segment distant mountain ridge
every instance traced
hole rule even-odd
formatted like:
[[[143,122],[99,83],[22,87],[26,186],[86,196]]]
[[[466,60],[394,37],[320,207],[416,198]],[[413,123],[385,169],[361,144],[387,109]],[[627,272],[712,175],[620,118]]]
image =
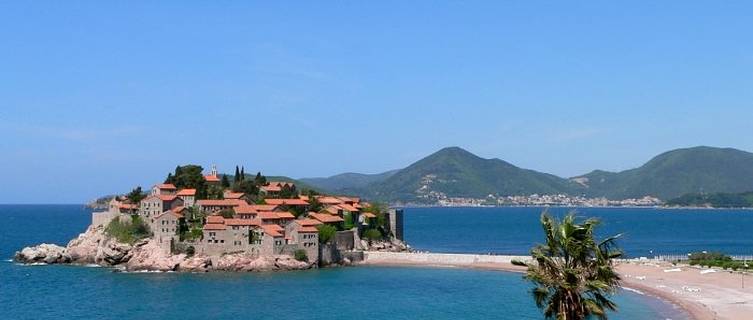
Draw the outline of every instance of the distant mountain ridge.
[[[375,174],[347,173],[340,174],[324,178],[325,177],[313,178],[302,178],[297,180],[322,189],[333,192],[344,192],[364,188],[370,184],[380,182],[385,180],[400,170],[392,170],[386,172]]]
[[[650,195],[663,199],[669,199],[692,193],[740,193],[753,190],[753,153],[743,151],[731,148],[718,148],[701,146],[691,148],[677,149],[663,153],[655,157],[642,166],[637,168],[619,172],[595,171],[588,174],[571,179],[579,182],[585,187],[584,194],[595,197],[606,197],[612,199],[634,198]]]
[[[701,146],[674,150],[660,154],[638,168],[617,172],[611,172],[599,170],[569,179],[519,167],[499,159],[484,159],[458,147],[444,148],[402,169],[373,175],[353,173],[348,173],[325,178],[304,178],[300,181],[326,191],[351,194],[383,201],[431,203],[440,197],[458,197],[483,198],[489,195],[499,196],[541,194],[557,194],[584,195],[590,197],[605,197],[614,200],[652,196],[667,200],[690,193],[703,192],[713,193],[717,192],[738,193],[753,191],[753,153],[730,148],[718,148]]]

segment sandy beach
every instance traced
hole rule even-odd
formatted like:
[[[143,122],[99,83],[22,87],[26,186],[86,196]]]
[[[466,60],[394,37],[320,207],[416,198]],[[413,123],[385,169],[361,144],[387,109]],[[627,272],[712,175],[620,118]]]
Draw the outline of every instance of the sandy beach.
[[[696,320],[725,319],[753,319],[753,277],[747,274],[744,278],[741,274],[722,270],[704,271],[709,269],[678,265],[674,266],[670,263],[649,260],[621,262],[617,268],[623,279],[623,286],[672,302],[685,310]],[[371,265],[416,266],[471,268],[524,272],[524,268],[512,265],[511,260],[523,260],[529,257],[515,256],[497,256],[466,254],[402,253],[368,252],[362,264]],[[743,289],[743,280],[746,284]]]

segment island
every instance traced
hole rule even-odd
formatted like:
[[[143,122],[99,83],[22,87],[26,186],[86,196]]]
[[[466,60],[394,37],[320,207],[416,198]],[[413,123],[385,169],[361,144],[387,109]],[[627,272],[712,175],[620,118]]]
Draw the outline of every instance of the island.
[[[145,194],[139,186],[126,195],[113,196],[108,202],[105,210],[92,213],[91,224],[86,231],[63,247],[52,244],[42,244],[24,249],[16,253],[15,260],[24,263],[97,265],[116,268],[124,271],[177,271],[181,272],[301,270],[326,266],[349,265],[363,260],[365,251],[405,252],[410,249],[403,241],[403,211],[398,209],[389,209],[385,205],[363,201],[358,197],[322,194],[312,189],[300,189],[291,181],[269,181],[259,172],[256,176],[246,175],[243,168],[236,167],[235,176],[219,174],[215,165],[206,175],[198,164],[177,167],[163,182],[155,185]]]

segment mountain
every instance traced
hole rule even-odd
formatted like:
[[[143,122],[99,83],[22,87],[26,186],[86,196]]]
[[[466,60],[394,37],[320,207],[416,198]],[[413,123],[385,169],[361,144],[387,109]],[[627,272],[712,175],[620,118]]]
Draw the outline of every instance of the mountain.
[[[594,171],[588,174],[570,179],[586,188],[584,193],[589,196],[602,196],[612,199],[637,198],[647,195],[655,196],[661,199],[670,199],[691,193],[740,193],[753,190],[753,153],[730,148],[718,148],[702,146],[691,148],[679,149],[663,153],[655,157],[641,167],[620,172]]]
[[[388,201],[421,202],[434,202],[439,196],[484,198],[491,194],[498,195],[527,195],[536,193],[541,194],[570,193],[580,188],[579,184],[553,175],[520,168],[499,159],[484,159],[458,147],[449,147],[441,150],[420,160],[404,169],[398,171],[382,181],[369,184],[360,191],[362,195],[370,198]]]
[[[376,174],[346,173],[340,174],[324,178],[301,178],[299,181],[329,192],[338,193],[347,193],[350,191],[364,188],[369,184],[381,182],[387,179],[399,170],[393,170]]]

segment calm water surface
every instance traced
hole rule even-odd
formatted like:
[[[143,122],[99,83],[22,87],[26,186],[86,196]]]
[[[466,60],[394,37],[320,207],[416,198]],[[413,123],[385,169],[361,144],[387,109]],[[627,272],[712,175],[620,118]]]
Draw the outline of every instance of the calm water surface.
[[[149,318],[172,319],[213,319],[236,318],[267,319],[277,318],[296,319],[353,319],[374,318],[405,319],[541,319],[528,294],[530,286],[518,274],[490,271],[451,269],[361,267],[315,270],[303,272],[249,274],[221,273],[202,274],[152,273],[114,273],[110,269],[66,266],[24,266],[6,261],[17,250],[26,245],[47,242],[63,244],[83,230],[89,222],[89,211],[77,206],[0,206],[0,257],[4,260],[0,265],[0,319],[136,319]],[[682,312],[660,301],[629,292],[622,292],[615,298],[622,309],[612,319],[687,319]],[[445,210],[439,210],[427,217],[441,233],[451,234],[452,221],[437,223],[435,218],[452,216]],[[421,209],[406,213],[406,227],[426,224],[420,216],[433,211]],[[421,232],[410,232],[409,236],[416,237]],[[480,218],[472,215],[466,219]]]
[[[598,217],[602,224],[599,230],[600,236],[623,234],[620,244],[627,255],[634,257],[662,254],[684,254],[696,251],[719,251],[731,254],[753,254],[753,210],[652,209],[594,208],[576,209],[579,216]],[[404,221],[406,241],[415,248],[434,252],[467,253],[527,254],[532,245],[543,241],[539,220],[542,208],[517,207],[513,208],[413,208],[405,209]],[[552,214],[560,216],[574,209],[566,208],[549,208]]]

